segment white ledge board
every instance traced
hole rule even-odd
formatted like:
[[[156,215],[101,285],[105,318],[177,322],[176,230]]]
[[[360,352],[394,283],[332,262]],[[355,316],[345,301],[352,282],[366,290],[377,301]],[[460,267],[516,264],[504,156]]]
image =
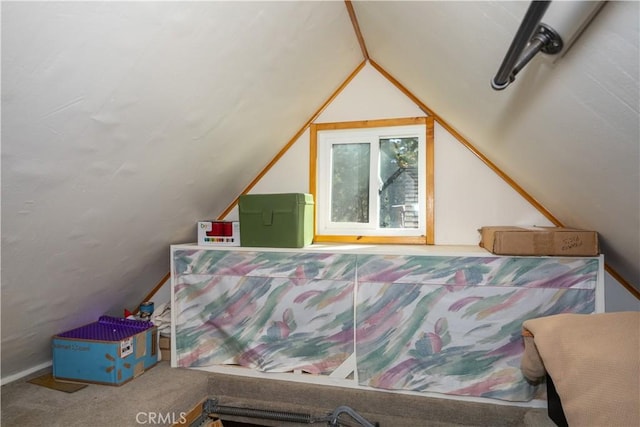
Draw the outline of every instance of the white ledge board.
[[[199,245],[195,243],[177,244],[171,245],[171,251],[178,249],[199,250],[241,251],[252,252],[280,252],[313,253],[324,252],[333,253],[356,254],[369,255],[367,254],[389,255],[445,256],[494,257],[548,257],[544,256],[495,255],[478,245],[395,245],[373,244],[342,244],[336,243],[314,244],[301,248],[244,247],[232,246]],[[548,256],[552,258],[599,258],[602,256],[586,257],[576,257]]]
[[[480,256],[495,257],[499,256],[491,253],[480,246],[466,245],[394,245],[372,244],[348,244],[332,243],[314,244],[300,248],[250,247],[203,245],[192,244],[179,244],[171,245],[171,249],[236,251],[259,252],[281,252],[314,253],[320,252],[354,254],[408,255],[437,256],[469,256],[476,257]]]

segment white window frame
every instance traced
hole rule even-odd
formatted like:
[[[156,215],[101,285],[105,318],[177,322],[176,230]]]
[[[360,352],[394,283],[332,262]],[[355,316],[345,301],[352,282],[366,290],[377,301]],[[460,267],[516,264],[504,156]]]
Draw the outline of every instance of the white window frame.
[[[321,235],[348,236],[353,235],[380,236],[425,236],[427,224],[427,197],[426,184],[427,164],[426,157],[427,143],[426,138],[427,128],[426,124],[415,124],[411,125],[387,126],[352,129],[337,129],[317,130],[317,175],[316,198],[316,234]],[[380,200],[379,193],[382,183],[379,177],[379,143],[380,139],[416,137],[418,141],[418,175],[419,179],[418,188],[418,207],[419,211],[417,228],[379,228],[379,222]],[[331,178],[332,146],[339,144],[353,144],[356,143],[370,143],[369,214],[369,223],[341,222],[331,222]]]

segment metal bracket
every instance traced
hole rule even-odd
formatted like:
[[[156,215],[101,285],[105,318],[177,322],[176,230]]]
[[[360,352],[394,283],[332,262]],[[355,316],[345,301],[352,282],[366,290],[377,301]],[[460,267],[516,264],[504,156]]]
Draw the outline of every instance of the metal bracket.
[[[557,54],[562,50],[563,46],[563,42],[561,37],[554,29],[547,25],[542,22],[538,27],[536,32],[532,38],[533,39],[539,39],[542,41],[543,45],[541,49],[542,52],[548,54]]]

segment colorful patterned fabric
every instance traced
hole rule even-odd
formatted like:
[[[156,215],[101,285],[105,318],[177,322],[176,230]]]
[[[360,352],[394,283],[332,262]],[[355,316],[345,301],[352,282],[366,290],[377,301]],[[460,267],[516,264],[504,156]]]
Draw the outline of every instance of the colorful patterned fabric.
[[[519,401],[532,399],[538,390],[525,381],[519,368],[523,347],[521,329],[524,320],[564,312],[591,313],[595,311],[595,290],[598,268],[598,259],[490,257],[435,257],[369,256],[358,259],[358,277],[356,353],[359,384],[378,388],[438,392],[459,395],[477,396]]]
[[[300,370],[316,374],[329,374],[353,353],[353,291],[355,280],[355,255],[256,252],[204,251],[176,251],[174,258],[177,362],[180,367],[192,367],[219,364],[236,364],[264,371],[282,372]]]
[[[174,309],[178,366],[190,367],[224,364],[236,364],[265,371],[282,372],[298,370],[319,374],[330,374],[356,350],[358,384],[377,388],[434,392],[520,401],[532,399],[539,390],[524,380],[519,367],[523,349],[521,330],[524,320],[560,313],[591,313],[595,311],[595,294],[599,265],[597,258],[401,256],[331,254],[319,253],[180,249],[173,253]]]

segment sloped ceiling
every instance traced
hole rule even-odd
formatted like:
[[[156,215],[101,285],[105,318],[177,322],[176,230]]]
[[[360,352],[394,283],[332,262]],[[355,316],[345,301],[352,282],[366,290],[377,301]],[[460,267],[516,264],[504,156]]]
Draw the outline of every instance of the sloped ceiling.
[[[357,2],[353,3],[370,57],[379,64],[509,175],[565,225],[596,230],[600,233],[605,260],[635,287],[640,287],[640,111],[639,67],[640,14],[638,2],[608,2],[564,57],[556,61],[552,56],[538,54],[516,78],[515,82],[504,91],[494,91],[490,86],[530,2]],[[553,1],[547,12],[553,14]]]
[[[168,245],[195,239],[195,221],[218,216],[364,59],[344,2],[2,2],[2,377],[48,362],[50,335],[90,321],[103,313],[118,314],[136,304],[169,270]],[[370,57],[482,151],[565,224],[599,230],[607,261],[636,287],[640,282],[640,245],[639,2],[609,2],[566,56],[555,63],[543,57],[535,58],[506,91],[494,92],[489,85],[528,6],[528,2],[392,2],[353,2]]]
[[[124,308],[133,309],[169,270],[169,244],[195,240],[196,221],[216,217],[260,171],[364,59],[343,2],[2,2],[2,373],[3,377],[49,360],[51,335],[93,321],[105,313],[121,315]]]

